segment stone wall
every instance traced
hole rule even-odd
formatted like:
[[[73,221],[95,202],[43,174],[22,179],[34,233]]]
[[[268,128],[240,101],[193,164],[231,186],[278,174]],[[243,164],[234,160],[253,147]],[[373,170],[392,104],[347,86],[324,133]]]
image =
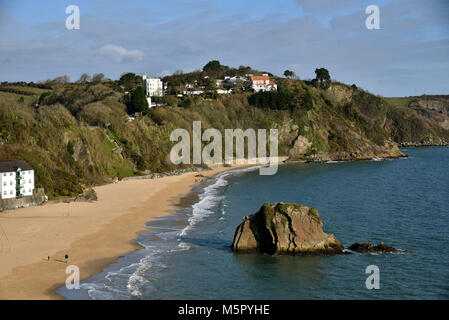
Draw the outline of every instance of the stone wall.
[[[0,211],[32,206],[40,205],[47,201],[48,201],[48,197],[44,194],[44,189],[40,188],[34,190],[32,196],[26,196],[21,198],[5,199],[0,199]]]

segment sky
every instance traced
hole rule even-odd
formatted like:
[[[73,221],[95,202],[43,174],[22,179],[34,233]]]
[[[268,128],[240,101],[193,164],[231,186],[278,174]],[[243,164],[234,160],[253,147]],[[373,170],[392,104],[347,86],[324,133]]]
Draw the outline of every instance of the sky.
[[[104,73],[108,78],[118,79],[123,72],[147,73],[152,76],[164,76],[180,69],[186,72],[201,69],[209,60],[219,60],[222,64],[236,67],[243,65],[282,76],[285,69],[294,71],[300,79],[313,79],[315,68],[326,67],[332,78],[350,84],[355,84],[373,93],[385,96],[408,96],[426,94],[449,94],[449,0],[226,0],[126,0],[54,0],[0,0],[0,81],[40,81],[67,74],[73,82],[83,74]],[[74,4],[80,9],[80,29],[66,29],[66,7]],[[380,29],[367,29],[365,23],[369,15],[364,10],[371,4],[379,7]]]

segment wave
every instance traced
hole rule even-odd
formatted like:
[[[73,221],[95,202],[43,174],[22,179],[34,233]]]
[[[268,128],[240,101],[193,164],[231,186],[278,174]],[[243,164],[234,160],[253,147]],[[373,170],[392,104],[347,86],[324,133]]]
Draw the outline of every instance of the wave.
[[[185,236],[195,225],[204,220],[205,217],[209,216],[214,213],[213,209],[217,206],[224,200],[224,196],[222,196],[222,188],[228,185],[227,178],[232,175],[257,170],[262,166],[255,166],[241,169],[236,169],[224,172],[219,174],[215,176],[213,183],[205,187],[203,193],[199,195],[199,202],[198,202],[192,206],[192,212],[188,220],[188,224],[179,234],[179,236]]]

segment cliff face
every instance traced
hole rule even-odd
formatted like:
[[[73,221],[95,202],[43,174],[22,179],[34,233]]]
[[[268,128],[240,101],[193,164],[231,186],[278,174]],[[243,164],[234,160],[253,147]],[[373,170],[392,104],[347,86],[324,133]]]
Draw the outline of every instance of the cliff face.
[[[341,84],[334,84],[327,90],[311,89],[313,100],[313,108],[303,113],[293,113],[289,122],[284,122],[281,129],[282,136],[288,145],[288,154],[291,159],[311,161],[346,160],[362,160],[376,158],[392,158],[404,156],[391,136],[387,124],[389,119],[388,114],[390,107],[387,102],[364,91]]]
[[[444,129],[449,130],[449,96],[423,96],[414,100],[409,104],[409,108],[416,111],[419,114],[435,122]]]
[[[441,95],[435,95],[429,96],[426,95],[418,97],[396,98],[386,98],[391,106],[388,116],[388,120],[386,124],[388,132],[395,142],[402,146],[412,146],[449,145],[449,96]]]
[[[296,204],[278,203],[271,205],[266,202],[257,213],[248,217],[244,217],[243,222],[237,227],[232,246],[232,250],[236,252],[247,252],[258,251],[263,253],[272,254],[318,255],[321,254],[338,254],[343,253],[344,247],[334,236],[324,233],[322,229],[323,225],[322,221],[316,209]]]

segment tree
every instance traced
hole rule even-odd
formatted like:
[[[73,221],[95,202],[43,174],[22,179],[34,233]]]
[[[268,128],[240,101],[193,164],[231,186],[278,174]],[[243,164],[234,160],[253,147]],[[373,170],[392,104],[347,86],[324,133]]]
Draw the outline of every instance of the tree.
[[[77,83],[81,83],[83,84],[88,82],[92,79],[91,78],[88,74],[84,73],[80,76],[79,80],[77,80]]]
[[[127,73],[122,74],[119,80],[119,84],[123,86],[126,91],[131,91],[133,90],[142,84],[142,80],[141,77],[131,72],[127,72]]]
[[[211,78],[205,78],[204,81],[205,91],[210,98],[215,98],[216,96],[216,91],[217,89],[215,80]]]
[[[129,100],[127,104],[128,110],[130,113],[137,112],[147,112],[149,107],[145,92],[142,86],[138,86],[130,95],[130,96]]]
[[[209,72],[212,71],[212,72],[216,71],[220,71],[222,67],[219,61],[217,60],[213,60],[209,62],[203,67],[203,71],[205,72]]]
[[[101,82],[104,78],[104,74],[100,73],[96,74],[94,74],[92,78],[92,83],[97,83]]]
[[[315,69],[316,77],[314,80],[315,85],[318,87],[325,89],[329,88],[331,81],[330,75],[328,70],[324,68]]]
[[[216,89],[216,82],[215,80],[210,78],[205,78],[207,79],[204,79],[205,90],[209,92],[211,91],[215,91]]]
[[[284,76],[287,78],[292,78],[296,76],[294,72],[289,70],[285,70],[284,72]]]
[[[244,76],[242,75],[250,74],[252,70],[253,69],[249,66],[245,66],[241,65],[238,70],[238,74]]]
[[[69,76],[65,75],[63,76],[59,76],[53,79],[52,82],[56,84],[65,84],[70,82],[70,80]]]

